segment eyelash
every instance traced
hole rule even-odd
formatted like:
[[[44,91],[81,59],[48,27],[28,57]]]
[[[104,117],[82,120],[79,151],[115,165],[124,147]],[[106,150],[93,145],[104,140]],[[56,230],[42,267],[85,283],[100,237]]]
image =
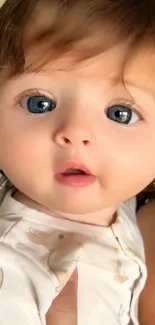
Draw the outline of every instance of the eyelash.
[[[21,107],[20,102],[25,98],[27,98],[31,96],[45,96],[49,98],[53,96],[46,95],[46,94],[42,92],[37,89],[33,88],[34,89],[29,89],[21,93],[15,97],[14,101],[13,106],[17,107]],[[54,101],[54,98],[50,98],[53,99]]]
[[[109,107],[117,105],[124,106],[130,109],[131,111],[139,116],[140,120],[141,120],[145,119],[143,117],[143,115],[139,107],[137,107],[136,103],[133,101],[131,101],[127,100],[127,101],[123,99],[120,99],[116,100],[111,103],[109,103],[111,104],[107,106],[106,111]]]
[[[54,100],[55,99],[51,96],[47,95],[44,93],[35,88],[31,89],[29,89],[25,91],[24,91],[18,95],[16,97],[14,100],[13,106],[17,107],[21,107],[20,102],[25,98],[27,98],[31,96],[46,96]],[[126,107],[130,109],[139,116],[141,120],[143,119],[142,114],[139,108],[138,110],[134,101],[129,102],[122,99],[120,101],[120,99],[116,101],[115,101],[109,105],[108,104],[107,110],[110,106],[117,105],[121,105]]]

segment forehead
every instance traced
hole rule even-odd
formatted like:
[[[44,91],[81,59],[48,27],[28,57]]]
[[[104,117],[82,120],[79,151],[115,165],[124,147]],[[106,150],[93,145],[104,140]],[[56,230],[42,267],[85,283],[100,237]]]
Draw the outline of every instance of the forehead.
[[[68,51],[57,56],[56,51],[53,56],[52,48],[50,48],[46,39],[45,41],[33,44],[27,47],[26,53],[26,70],[31,72],[38,69],[40,72],[40,66],[43,73],[49,73],[55,71],[68,71],[74,74],[78,74],[82,77],[84,75],[91,78],[101,78],[106,77],[117,80],[123,76],[125,83],[133,84],[137,87],[148,91],[150,88],[154,87],[155,59],[155,47],[149,44],[142,44],[134,48],[130,45],[130,39],[122,43],[116,43],[118,44],[107,49],[103,49],[98,55],[90,55],[93,48],[95,52],[100,42],[100,37],[92,36],[79,41]],[[47,60],[47,64],[45,64],[47,53],[48,55]],[[104,35],[102,38],[102,42],[104,45]],[[40,24],[37,28],[43,28]],[[46,22],[48,22],[48,15],[46,18]],[[86,60],[85,57],[85,52],[86,54]]]
[[[141,89],[150,92],[155,90],[155,46],[147,44],[144,44],[139,47],[134,49],[130,54],[126,63],[124,71],[124,81],[132,85],[136,83],[136,86]]]
[[[52,15],[51,17],[51,7],[49,7],[49,1],[46,5],[38,7],[25,30],[25,45],[26,69],[39,70],[40,66],[42,70],[46,71],[51,70],[68,70],[81,73],[84,72],[90,75],[99,74],[118,75],[122,70],[129,51],[128,49],[130,40],[129,39],[123,43],[118,43],[122,41],[117,39],[117,32],[111,31],[107,25],[102,26],[102,30],[96,29],[88,29],[85,34],[83,30],[83,37],[78,40],[72,42],[70,47],[65,51],[61,45],[61,40],[58,44],[58,48],[54,47],[53,42],[54,36],[51,27],[55,20],[56,8],[53,6]],[[61,36],[65,38],[65,33],[69,33],[69,29],[75,31],[72,25],[67,26],[67,20],[64,30],[61,30]],[[45,38],[38,39],[38,35],[45,35]],[[49,29],[51,32],[46,37],[46,33]],[[71,37],[73,37],[72,32],[71,33]],[[59,45],[60,43],[60,52],[59,49]],[[45,64],[46,60],[48,64]]]
[[[46,73],[62,71],[66,72],[70,72],[70,74],[75,75],[84,76],[92,78],[98,76],[99,79],[105,76],[116,79],[122,75],[123,71],[128,55],[130,47],[128,43],[122,43],[115,46],[97,55],[93,55],[87,58],[81,58],[85,50],[89,51],[93,45],[93,39],[88,39],[83,42],[81,42],[75,46],[72,50],[66,53],[62,54],[53,60],[52,53],[50,58],[50,50],[49,53],[49,57],[46,63],[44,65],[44,52],[46,52],[44,45],[37,45],[30,48],[29,49],[26,54],[26,72],[32,72],[36,70]],[[35,60],[37,56],[37,61]],[[40,59],[39,56],[39,52],[40,54]]]

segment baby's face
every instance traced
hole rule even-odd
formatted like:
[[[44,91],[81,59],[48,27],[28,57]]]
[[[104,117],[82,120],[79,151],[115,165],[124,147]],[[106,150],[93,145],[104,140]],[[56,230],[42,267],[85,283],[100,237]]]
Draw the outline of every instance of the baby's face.
[[[136,194],[152,181],[155,176],[155,72],[154,53],[145,48],[137,50],[127,58],[129,51],[128,45],[119,45],[98,56],[74,65],[69,65],[69,54],[53,63],[48,64],[37,73],[29,70],[20,76],[6,82],[0,87],[0,167],[16,187],[27,196],[44,206],[48,209],[71,213],[88,213],[110,207],[116,207],[121,202]],[[94,177],[80,176],[72,177],[58,174],[64,171],[67,166],[81,168],[85,165]],[[41,53],[41,47],[29,51],[27,58],[27,64],[31,63],[37,53]]]

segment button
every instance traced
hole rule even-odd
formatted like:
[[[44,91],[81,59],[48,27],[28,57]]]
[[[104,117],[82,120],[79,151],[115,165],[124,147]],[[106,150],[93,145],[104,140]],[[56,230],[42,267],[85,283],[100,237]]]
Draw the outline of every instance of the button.
[[[125,275],[121,274],[115,274],[114,279],[115,281],[119,283],[123,283],[127,281],[128,280],[128,276],[124,274]]]
[[[122,271],[122,264],[118,259],[117,264],[116,271],[114,276],[114,280],[119,283],[123,283],[127,281],[128,279],[128,277],[125,272]]]
[[[123,305],[120,306],[119,315],[118,314],[121,325],[125,325],[129,323],[130,320],[129,317],[128,313],[123,306]]]
[[[123,221],[121,217],[119,215],[116,219],[115,224],[119,224],[117,225],[122,224],[123,224]]]
[[[124,312],[120,319],[122,325],[125,325],[129,323],[129,317],[125,312],[124,310]]]
[[[59,239],[64,239],[64,234],[59,234]]]

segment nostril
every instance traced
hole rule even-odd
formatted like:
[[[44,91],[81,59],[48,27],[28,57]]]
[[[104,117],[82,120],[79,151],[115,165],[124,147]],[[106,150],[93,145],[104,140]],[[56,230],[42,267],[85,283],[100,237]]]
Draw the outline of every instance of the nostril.
[[[74,142],[77,143],[75,142],[80,142],[78,139],[72,141],[67,137],[62,137],[64,145],[65,144],[74,144]],[[81,139],[81,145],[83,143],[84,146],[88,146],[90,143],[90,141],[88,140],[83,140]]]
[[[71,142],[68,138],[64,137],[63,139],[66,144],[69,144]]]
[[[90,142],[87,140],[83,140],[83,144],[86,146],[89,145]]]

